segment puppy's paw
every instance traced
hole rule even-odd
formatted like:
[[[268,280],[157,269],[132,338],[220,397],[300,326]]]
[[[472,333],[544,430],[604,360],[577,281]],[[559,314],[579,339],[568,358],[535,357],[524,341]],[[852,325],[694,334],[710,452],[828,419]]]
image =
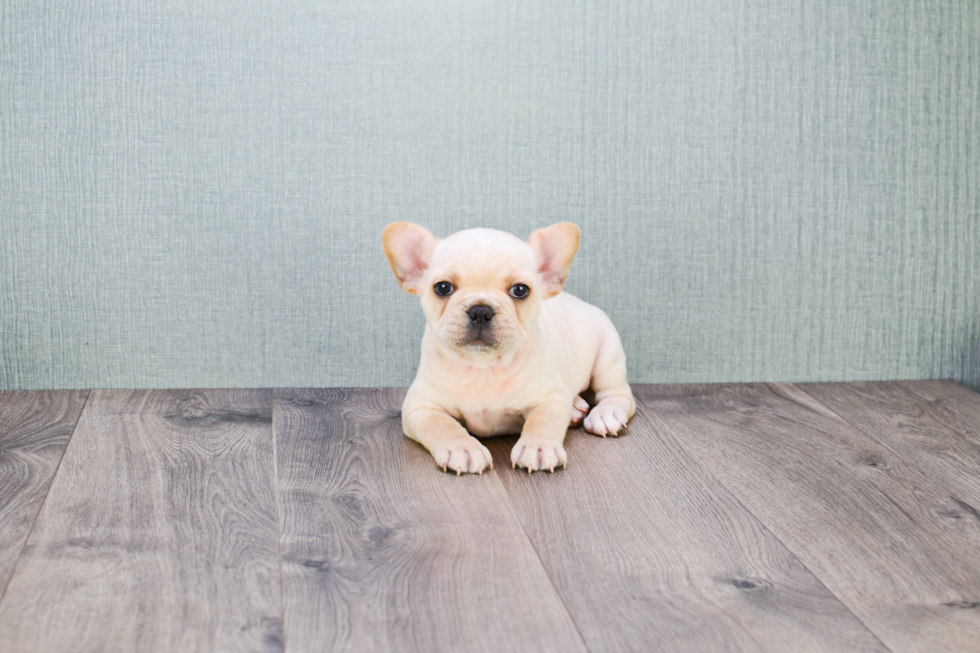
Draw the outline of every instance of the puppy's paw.
[[[572,414],[570,423],[570,427],[574,427],[578,426],[589,412],[589,406],[587,402],[579,396],[576,396],[572,403]]]
[[[625,409],[616,404],[599,402],[584,419],[584,427],[586,431],[605,438],[607,434],[616,435],[626,426],[628,419]]]
[[[511,453],[512,466],[515,468],[519,467],[528,469],[529,473],[540,470],[548,470],[552,472],[559,466],[567,469],[567,454],[561,443],[551,439],[532,436],[522,436],[515,445]]]
[[[492,457],[489,450],[475,438],[471,436],[467,436],[444,441],[434,447],[432,454],[437,464],[445,471],[455,471],[457,475],[464,473],[476,473],[481,475],[486,468],[492,469]]]

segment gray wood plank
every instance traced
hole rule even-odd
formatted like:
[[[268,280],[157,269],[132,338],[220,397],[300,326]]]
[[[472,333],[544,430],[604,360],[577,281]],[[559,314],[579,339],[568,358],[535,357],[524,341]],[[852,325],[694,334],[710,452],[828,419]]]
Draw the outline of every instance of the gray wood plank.
[[[934,382],[892,382],[835,383],[801,384],[796,386],[823,404],[847,422],[931,479],[944,490],[945,509],[939,514],[968,541],[977,537],[977,529],[968,522],[980,518],[980,437],[959,432],[957,428],[962,426],[980,429],[980,396],[956,385],[967,392],[967,399],[977,398],[974,407],[978,414],[972,419],[956,404],[961,398],[955,394],[955,388]],[[922,398],[909,390],[916,387],[928,394],[931,389],[939,390],[939,396],[934,400]],[[967,402],[965,410],[972,406]]]
[[[535,547],[592,653],[611,651],[887,651],[871,632],[679,445],[642,407],[632,419],[627,435],[604,440],[573,429],[566,440],[570,469],[553,474],[526,474],[505,470],[499,475]],[[490,443],[495,460],[506,460],[513,438]]]
[[[954,432],[962,436],[963,440],[958,444],[962,447],[980,445],[980,394],[960,384],[950,380],[929,380],[927,381],[901,381],[896,383],[906,391],[919,399],[929,417]]]
[[[94,391],[78,424],[0,608],[0,638],[5,652],[113,651],[281,651],[281,603],[271,419],[271,392],[250,390],[204,391]]]
[[[427,452],[403,436],[399,413],[404,390],[275,390],[275,424],[284,590],[285,645],[287,651],[508,651],[585,651],[584,645],[517,520],[497,475],[511,470],[460,476],[440,472]]]
[[[980,611],[975,608],[980,592],[980,567],[977,563],[978,524],[957,523],[943,516],[946,504],[943,488],[920,470],[797,391],[762,385],[718,385],[710,386],[649,386],[636,389],[641,401],[727,489],[758,518],[894,651],[976,651],[980,636]]]
[[[0,392],[0,601],[4,595],[8,583],[67,446],[88,394],[84,391],[12,391]]]

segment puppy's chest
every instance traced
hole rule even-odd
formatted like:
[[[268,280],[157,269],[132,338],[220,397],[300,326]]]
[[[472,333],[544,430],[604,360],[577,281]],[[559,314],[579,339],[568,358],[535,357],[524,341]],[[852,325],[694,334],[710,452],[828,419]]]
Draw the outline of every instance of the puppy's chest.
[[[501,406],[500,407],[472,406],[459,407],[459,413],[457,417],[468,431],[474,436],[488,436],[520,433],[524,422],[523,411],[515,408]]]
[[[525,383],[515,383],[516,379],[502,379],[491,373],[465,378],[457,378],[447,390],[454,400],[454,416],[459,419],[472,435],[485,436],[519,433],[524,423],[524,414],[531,398],[527,396]]]

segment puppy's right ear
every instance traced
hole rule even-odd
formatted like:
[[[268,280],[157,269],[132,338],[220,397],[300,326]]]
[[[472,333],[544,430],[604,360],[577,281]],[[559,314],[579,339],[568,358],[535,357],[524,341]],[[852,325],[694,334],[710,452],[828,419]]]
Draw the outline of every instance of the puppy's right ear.
[[[430,263],[432,255],[439,241],[426,229],[416,224],[405,222],[397,222],[389,225],[383,232],[384,249],[389,262],[402,288],[412,294],[420,294],[419,283]]]
[[[561,292],[580,243],[580,229],[574,224],[566,222],[557,224],[535,231],[530,237],[528,243],[534,252],[538,269],[545,283],[545,297],[553,297]]]

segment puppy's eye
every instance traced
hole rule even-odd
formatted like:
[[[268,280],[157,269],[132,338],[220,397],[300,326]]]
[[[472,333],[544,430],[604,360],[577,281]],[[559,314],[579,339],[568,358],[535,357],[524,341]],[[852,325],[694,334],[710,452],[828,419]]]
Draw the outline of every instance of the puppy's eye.
[[[529,295],[530,289],[527,285],[518,283],[514,285],[510,288],[510,295],[515,298],[520,299],[526,298]]]
[[[444,281],[440,281],[434,285],[434,290],[437,295],[442,296],[446,296],[450,295],[454,291],[454,287],[451,283]]]

